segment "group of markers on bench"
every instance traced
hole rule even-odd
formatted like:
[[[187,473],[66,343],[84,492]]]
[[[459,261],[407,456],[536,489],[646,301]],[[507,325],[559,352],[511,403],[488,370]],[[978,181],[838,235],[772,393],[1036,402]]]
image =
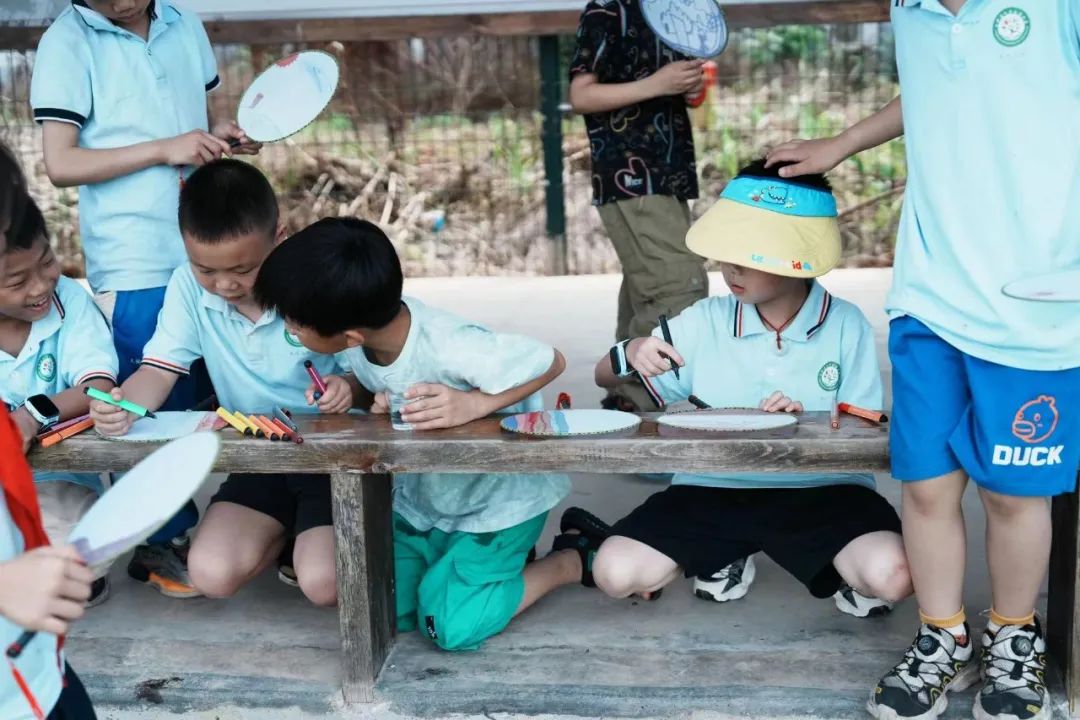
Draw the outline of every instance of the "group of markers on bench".
[[[299,444],[303,443],[303,439],[288,410],[275,406],[272,418],[264,415],[245,415],[239,412],[232,412],[220,406],[215,413],[243,436],[258,438],[263,437],[274,441],[285,440]]]

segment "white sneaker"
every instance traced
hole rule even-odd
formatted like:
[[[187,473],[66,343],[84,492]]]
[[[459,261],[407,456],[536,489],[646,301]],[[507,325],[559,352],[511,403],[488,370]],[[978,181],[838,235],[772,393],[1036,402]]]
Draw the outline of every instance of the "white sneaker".
[[[837,607],[840,611],[858,618],[863,618],[884,616],[892,611],[894,604],[878,598],[868,597],[863,595],[844,583],[839,590],[833,595]]]
[[[732,563],[712,576],[697,576],[694,581],[694,594],[700,599],[721,603],[739,599],[747,594],[756,574],[756,568],[752,555]]]

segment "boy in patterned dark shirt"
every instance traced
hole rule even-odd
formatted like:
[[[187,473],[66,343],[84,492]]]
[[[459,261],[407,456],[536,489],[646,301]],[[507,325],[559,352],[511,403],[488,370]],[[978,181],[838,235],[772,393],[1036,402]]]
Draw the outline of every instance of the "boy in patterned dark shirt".
[[[698,197],[695,151],[685,97],[698,94],[704,81],[703,61],[687,59],[662,44],[644,19],[639,0],[591,0],[581,16],[577,38],[577,50],[571,64],[570,100],[574,110],[584,115],[591,146],[593,199],[622,265],[623,279],[619,297],[616,341],[650,334],[662,313],[673,317],[708,294],[708,278],[701,258],[688,250],[684,241],[691,219],[688,201]],[[640,384],[620,385],[605,402],[606,407],[649,409],[654,405]]]

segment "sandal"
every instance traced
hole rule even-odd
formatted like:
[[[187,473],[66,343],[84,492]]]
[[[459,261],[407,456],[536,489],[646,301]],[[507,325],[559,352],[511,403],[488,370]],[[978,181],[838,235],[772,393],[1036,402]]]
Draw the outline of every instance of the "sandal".
[[[577,538],[584,537],[595,543],[597,548],[611,535],[611,527],[606,523],[591,513],[579,507],[570,507],[563,514],[560,521],[560,527],[561,537]],[[651,602],[658,600],[664,592],[662,588],[651,593],[645,600]],[[565,549],[571,547],[577,549],[576,545],[568,544],[558,549]],[[586,584],[584,573],[582,583],[588,587],[595,587],[595,584]],[[571,534],[565,535],[571,530],[576,530],[580,535]],[[587,562],[586,556],[582,555],[583,568]],[[588,577],[589,583],[593,581],[590,571]]]
[[[579,555],[582,567],[581,584],[589,588],[595,588],[596,586],[592,573],[592,562],[603,541],[596,538],[582,533],[574,533],[570,534],[561,534],[555,538],[551,552],[555,553],[563,550],[575,550]]]

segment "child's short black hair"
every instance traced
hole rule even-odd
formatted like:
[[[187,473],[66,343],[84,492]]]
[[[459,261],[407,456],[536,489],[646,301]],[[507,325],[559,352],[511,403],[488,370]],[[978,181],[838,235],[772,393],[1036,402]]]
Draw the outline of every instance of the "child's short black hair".
[[[254,297],[265,307],[275,309],[289,321],[328,337],[349,330],[382,328],[391,322],[400,310],[403,279],[399,258],[390,240],[378,226],[370,222],[353,218],[324,218],[293,235],[273,250],[261,267],[254,288]]]
[[[4,143],[0,142],[0,233],[9,232],[20,224],[25,205],[29,198],[26,187],[26,182],[19,163],[14,154]]]
[[[267,178],[253,165],[233,159],[221,159],[202,166],[188,177],[180,193],[179,212],[179,226],[184,235],[199,243],[214,244],[243,235],[259,231],[272,237],[276,234],[279,217],[277,198]]]
[[[803,175],[790,178],[781,178],[778,172],[781,168],[794,163],[788,162],[782,162],[766,168],[765,164],[766,160],[762,158],[753,161],[738,171],[738,177],[752,177],[774,179],[781,179],[787,182],[825,191],[832,192],[832,185],[824,175],[819,173]]]
[[[8,234],[7,252],[30,250],[35,243],[43,238],[47,238],[47,227],[42,213],[33,199],[27,196],[25,200],[25,204],[18,225],[13,225]]]

